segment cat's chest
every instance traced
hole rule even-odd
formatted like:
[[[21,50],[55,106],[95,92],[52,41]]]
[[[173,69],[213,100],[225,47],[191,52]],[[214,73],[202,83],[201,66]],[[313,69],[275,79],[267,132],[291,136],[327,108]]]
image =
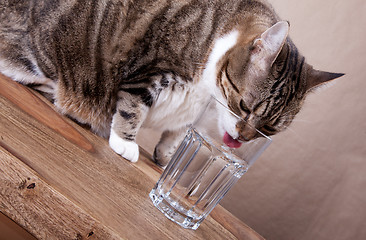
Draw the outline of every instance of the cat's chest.
[[[212,94],[224,104],[226,101],[216,83],[217,75],[217,65],[222,57],[230,49],[236,44],[238,36],[238,31],[235,30],[216,40],[204,68],[203,72],[199,75],[199,80],[191,82],[185,82],[177,81],[175,85],[171,85],[161,91],[157,99],[150,109],[143,126],[157,128],[163,130],[174,130],[185,126],[193,122],[205,105]]]
[[[208,100],[214,91],[215,86],[204,82],[200,82],[198,83],[176,84],[161,91],[157,99],[150,109],[145,121],[144,122],[143,127],[151,127],[162,130],[172,130],[181,128],[193,122]]]

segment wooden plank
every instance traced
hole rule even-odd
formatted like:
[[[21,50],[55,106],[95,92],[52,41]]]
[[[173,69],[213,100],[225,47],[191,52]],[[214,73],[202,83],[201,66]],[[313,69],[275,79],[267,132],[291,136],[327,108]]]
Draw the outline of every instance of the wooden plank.
[[[40,239],[91,239],[121,239],[118,235],[103,225],[58,192],[41,179],[38,175],[22,162],[4,149],[0,147],[0,154],[1,158],[0,165],[0,211],[14,220],[36,237]]]
[[[1,85],[0,90],[0,94],[6,98],[30,115],[63,136],[70,141],[78,145],[88,151],[93,151],[92,145],[74,128],[69,125],[62,117],[43,101],[32,93],[28,88],[22,85],[15,82],[9,78],[1,74],[0,75],[0,79]]]
[[[36,240],[36,238],[23,228],[14,221],[5,215],[1,212],[0,213],[0,239],[3,240]]]
[[[229,213],[226,209],[219,205],[214,208],[214,209],[210,214],[211,217],[215,220],[220,223],[229,231],[235,236],[239,239],[244,240],[264,240],[264,238],[252,229],[237,218]]]

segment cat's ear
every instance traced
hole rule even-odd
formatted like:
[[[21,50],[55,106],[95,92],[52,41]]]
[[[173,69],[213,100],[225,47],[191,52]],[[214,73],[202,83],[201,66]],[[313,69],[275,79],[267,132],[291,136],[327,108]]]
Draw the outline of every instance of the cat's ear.
[[[330,81],[343,76],[344,75],[346,74],[341,73],[334,73],[316,70],[315,69],[311,69],[309,74],[307,78],[307,86],[306,84],[307,91],[315,89],[321,86]]]
[[[252,56],[255,59],[260,59],[262,63],[267,66],[262,66],[267,68],[271,66],[281,51],[289,32],[289,23],[285,21],[280,21],[268,29],[263,33],[262,33],[260,37],[254,41],[253,45]]]

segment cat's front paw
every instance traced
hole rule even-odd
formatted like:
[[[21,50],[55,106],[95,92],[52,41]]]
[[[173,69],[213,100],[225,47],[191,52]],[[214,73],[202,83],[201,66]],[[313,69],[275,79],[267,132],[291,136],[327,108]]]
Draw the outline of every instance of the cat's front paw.
[[[170,157],[162,153],[156,148],[155,148],[153,156],[153,160],[154,160],[156,164],[162,167],[165,167],[169,161],[170,159]]]
[[[174,154],[177,147],[165,144],[159,143],[155,148],[153,156],[153,158],[155,162],[156,163],[162,167],[165,167],[169,162]]]
[[[139,157],[139,149],[138,145],[134,142],[125,140],[118,136],[112,128],[109,140],[109,144],[112,149],[118,154],[119,154],[126,159],[132,162],[137,162]]]
[[[184,128],[173,131],[164,131],[159,142],[156,146],[155,148],[154,155],[153,157],[155,162],[159,165],[163,167],[167,165],[176,151],[181,141],[184,137],[186,132],[186,128]]]

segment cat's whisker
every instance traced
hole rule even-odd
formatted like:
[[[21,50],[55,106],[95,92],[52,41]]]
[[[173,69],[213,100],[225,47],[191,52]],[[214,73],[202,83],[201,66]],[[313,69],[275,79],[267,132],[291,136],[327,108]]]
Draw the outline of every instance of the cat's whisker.
[[[287,131],[288,129],[288,133],[289,132],[297,139],[298,139],[299,142],[304,142],[303,137],[296,131],[291,127],[287,127],[286,130]]]
[[[307,122],[311,123],[313,121],[309,120],[296,118],[296,115],[287,115],[286,117],[289,119],[284,119],[283,122]]]
[[[313,122],[309,120],[299,119],[293,119],[292,122],[296,122],[307,123],[311,123]],[[288,122],[290,121],[285,121]]]

